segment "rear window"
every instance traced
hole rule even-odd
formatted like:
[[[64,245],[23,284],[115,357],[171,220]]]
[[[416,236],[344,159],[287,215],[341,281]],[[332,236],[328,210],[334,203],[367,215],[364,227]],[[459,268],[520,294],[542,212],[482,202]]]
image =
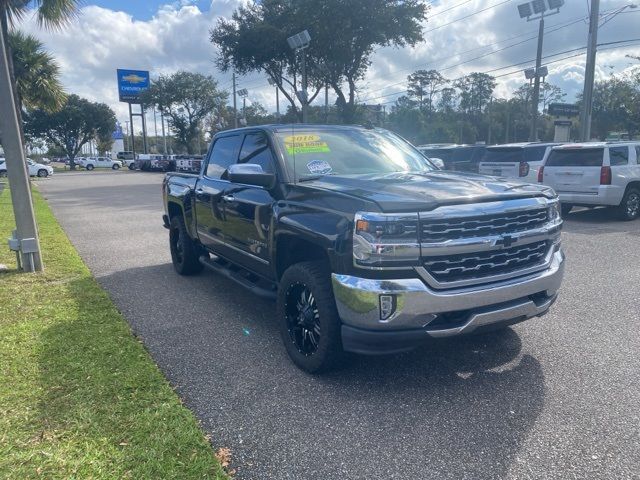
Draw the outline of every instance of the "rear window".
[[[523,161],[524,155],[523,156],[524,149],[521,147],[508,147],[504,148],[488,148],[482,158],[481,162],[502,162],[509,163],[507,162],[519,163]]]
[[[579,149],[564,149],[552,150],[547,160],[546,165],[548,166],[563,167],[579,166],[588,167],[597,167],[602,166],[604,153],[604,148],[581,148]]]
[[[536,146],[534,147],[528,147],[524,148],[524,162],[538,162],[542,161],[547,148],[547,146]]]
[[[446,162],[450,160],[452,156],[453,149],[420,149],[421,153],[423,153],[426,157],[431,158],[438,158]]]

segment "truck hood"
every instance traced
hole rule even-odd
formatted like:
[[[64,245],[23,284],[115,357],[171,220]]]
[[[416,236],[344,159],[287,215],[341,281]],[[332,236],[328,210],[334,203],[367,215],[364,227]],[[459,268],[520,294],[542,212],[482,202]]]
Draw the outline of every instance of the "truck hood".
[[[459,204],[541,196],[552,197],[556,194],[548,187],[475,174],[439,171],[426,173],[408,173],[402,172],[380,175],[335,176],[327,175],[300,185],[321,190],[338,192],[376,203],[384,212],[417,211],[426,211],[444,205]]]

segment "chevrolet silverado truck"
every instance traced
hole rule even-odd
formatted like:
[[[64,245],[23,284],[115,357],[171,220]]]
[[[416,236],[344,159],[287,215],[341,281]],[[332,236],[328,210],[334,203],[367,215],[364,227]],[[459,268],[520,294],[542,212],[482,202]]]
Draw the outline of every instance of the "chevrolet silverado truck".
[[[565,258],[561,246],[561,218],[558,199],[552,188],[480,175],[440,171],[410,144],[387,130],[350,126],[280,125],[238,129],[216,134],[198,174],[168,173],[163,181],[164,217],[173,265],[180,275],[192,275],[206,267],[266,298],[274,299],[280,333],[290,358],[300,368],[312,374],[338,366],[345,353],[384,354],[407,351],[432,338],[450,337],[499,328],[545,314],[556,299],[563,275]]]

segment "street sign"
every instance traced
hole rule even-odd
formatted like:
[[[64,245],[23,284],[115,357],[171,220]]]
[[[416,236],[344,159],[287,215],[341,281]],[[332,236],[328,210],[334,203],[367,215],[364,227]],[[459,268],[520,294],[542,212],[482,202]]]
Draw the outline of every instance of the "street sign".
[[[117,72],[118,83],[119,99],[121,102],[134,103],[140,103],[139,98],[140,94],[148,89],[150,84],[149,71],[118,69]]]
[[[550,103],[548,109],[548,114],[552,116],[576,117],[580,115],[580,107],[574,104],[558,103]]]

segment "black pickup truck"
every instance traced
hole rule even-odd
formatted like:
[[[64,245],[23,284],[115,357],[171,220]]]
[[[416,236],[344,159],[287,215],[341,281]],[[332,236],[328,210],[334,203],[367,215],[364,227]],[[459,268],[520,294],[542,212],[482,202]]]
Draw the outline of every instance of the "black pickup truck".
[[[276,315],[286,350],[297,366],[311,373],[335,367],[345,352],[371,354],[403,352],[420,345],[428,338],[447,337],[498,328],[545,314],[556,298],[564,272],[564,256],[560,244],[562,222],[556,193],[546,187],[478,175],[440,171],[406,141],[385,130],[351,126],[277,125],[227,131],[215,135],[199,175],[169,173],[163,181],[164,225],[168,229],[173,264],[180,275],[198,274],[205,266],[263,296],[276,300]]]

